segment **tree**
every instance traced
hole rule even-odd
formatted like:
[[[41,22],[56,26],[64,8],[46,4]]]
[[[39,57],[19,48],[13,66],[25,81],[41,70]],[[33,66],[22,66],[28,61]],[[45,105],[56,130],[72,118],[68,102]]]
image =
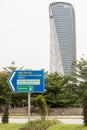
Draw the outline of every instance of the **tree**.
[[[65,76],[61,75],[56,72],[54,73],[46,73],[45,78],[45,85],[46,91],[44,95],[47,101],[48,106],[51,107],[62,107],[75,106],[73,105],[78,104],[78,95],[77,93],[78,89],[78,85],[76,83],[76,79],[74,79],[72,75],[69,75]]]
[[[84,125],[87,126],[87,88],[84,92],[83,99],[83,109],[84,121]]]
[[[74,64],[75,68],[76,66],[76,71],[75,76],[77,77],[78,81],[80,88],[79,86],[80,90],[80,96],[82,96],[83,111],[84,119],[84,125],[86,125],[87,127],[87,61],[82,58],[81,57],[80,61],[75,61]]]
[[[5,107],[4,113],[2,117],[2,122],[4,123],[8,123],[9,121],[9,102],[7,100]]]
[[[3,99],[1,100],[0,100],[0,104],[3,104],[3,106],[6,102],[8,98],[9,100],[10,102],[11,100],[11,96],[15,94],[12,94],[9,87],[7,83],[7,80],[9,76],[13,69],[14,70],[18,69],[18,67],[15,67],[15,62],[12,62],[10,66],[4,67],[2,72],[0,72],[0,99]],[[20,67],[21,70],[23,67]]]
[[[9,112],[8,111],[9,111],[9,100],[10,100],[10,95],[11,95],[11,93],[7,83],[8,74],[6,72],[2,72],[0,73],[0,104],[2,104],[5,105],[5,109],[4,109],[4,112],[2,117],[2,121],[3,123],[8,123],[8,115],[9,115]],[[6,104],[6,105],[5,104]]]
[[[3,69],[6,73],[10,74],[13,70],[22,70],[23,68],[23,66],[19,68],[15,66],[15,62],[13,61],[12,61],[10,66],[3,67]]]
[[[73,80],[67,79],[66,83],[63,87],[61,95],[60,93],[59,96],[60,102],[62,103],[62,107],[72,107],[79,106],[79,98],[77,92],[78,94],[78,85],[76,83],[75,84]]]
[[[4,67],[2,72],[0,74],[0,100],[1,98],[0,103],[1,104],[5,105],[5,108],[2,119],[2,120],[4,124],[4,118],[5,120],[5,124],[7,120],[7,124],[8,122],[8,116],[9,118],[8,114],[9,116],[8,110],[9,112],[9,105],[11,101],[12,97],[12,94],[7,83],[8,76],[9,76],[12,71],[12,70],[16,70],[18,68],[16,67],[15,66],[15,62],[13,62],[12,61],[11,66],[7,67]],[[22,67],[21,68],[22,70]]]
[[[45,98],[41,95],[37,95],[39,96],[36,98],[37,105],[40,110],[41,115],[41,119],[44,120],[46,120],[47,110],[47,106]]]
[[[57,102],[58,104],[57,98],[58,100],[57,96],[61,91],[62,90],[61,86],[62,82],[62,76],[60,75],[56,72],[54,73],[46,74],[45,79],[45,86],[46,92],[45,93],[46,97],[45,95],[48,105],[52,104],[50,105],[53,105],[50,107],[57,107]]]
[[[7,99],[9,99],[11,93],[7,83],[8,74],[7,73],[3,71],[3,72],[0,73],[0,97],[1,101],[0,99],[0,104],[4,104],[2,105],[6,104]]]

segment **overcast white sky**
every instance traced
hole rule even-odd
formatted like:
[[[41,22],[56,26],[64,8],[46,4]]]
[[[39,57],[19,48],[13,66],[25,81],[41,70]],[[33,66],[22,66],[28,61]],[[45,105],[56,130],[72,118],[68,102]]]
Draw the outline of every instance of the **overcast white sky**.
[[[40,69],[44,68],[44,69],[49,71],[50,51],[50,34],[49,15],[49,4],[53,2],[68,2],[72,4],[74,6],[76,19],[76,33],[77,53],[77,59],[81,57],[85,57],[87,59],[87,11],[87,1],[85,0],[66,0],[62,1],[62,0],[59,1],[49,0],[5,0],[0,0],[0,70],[2,67],[9,66],[11,62],[11,61],[15,61],[16,65],[20,67],[23,66],[28,69]]]

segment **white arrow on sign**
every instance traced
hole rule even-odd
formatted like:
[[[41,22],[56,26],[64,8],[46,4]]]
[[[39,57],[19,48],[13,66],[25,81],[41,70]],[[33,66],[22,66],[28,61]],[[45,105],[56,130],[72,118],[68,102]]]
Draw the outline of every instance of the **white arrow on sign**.
[[[13,72],[13,73],[9,81],[10,84],[13,90],[14,92],[15,90],[15,89],[11,81],[12,81],[13,78],[16,72]]]

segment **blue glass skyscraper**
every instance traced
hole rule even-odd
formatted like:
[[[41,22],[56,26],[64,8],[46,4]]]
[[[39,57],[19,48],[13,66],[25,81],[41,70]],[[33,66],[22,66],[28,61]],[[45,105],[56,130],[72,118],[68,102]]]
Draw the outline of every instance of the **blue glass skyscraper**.
[[[49,7],[50,21],[50,72],[57,72],[62,74],[65,75],[69,74],[74,71],[74,69],[72,65],[73,61],[77,60],[76,59],[76,47],[75,30],[75,17],[74,10],[72,5],[68,3],[58,2],[54,2],[56,3],[51,3]]]

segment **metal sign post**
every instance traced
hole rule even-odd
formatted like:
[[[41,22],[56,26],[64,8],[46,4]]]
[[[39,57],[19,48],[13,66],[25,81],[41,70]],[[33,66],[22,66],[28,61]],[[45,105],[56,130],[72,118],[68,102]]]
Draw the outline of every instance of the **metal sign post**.
[[[31,108],[30,99],[30,93],[28,93],[28,123],[30,120],[30,115],[31,117],[30,112]]]

